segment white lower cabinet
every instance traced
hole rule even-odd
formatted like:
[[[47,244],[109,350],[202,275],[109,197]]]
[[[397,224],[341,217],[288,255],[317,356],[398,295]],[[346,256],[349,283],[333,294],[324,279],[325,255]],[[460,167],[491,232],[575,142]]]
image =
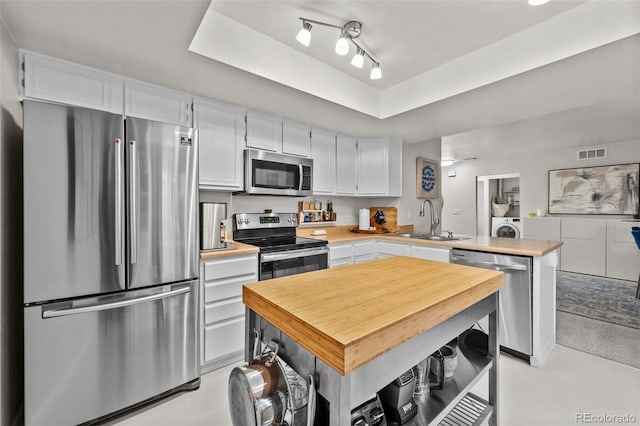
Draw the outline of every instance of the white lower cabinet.
[[[330,251],[329,260],[330,268],[348,265],[378,259],[399,256],[406,256],[449,263],[449,258],[450,248],[435,247],[424,244],[415,244],[371,239],[367,240],[353,242],[332,244],[329,245]]]
[[[378,241],[376,247],[377,255],[377,259],[378,259],[396,256],[410,256],[410,246],[407,244],[391,242],[383,241]]]
[[[245,311],[241,296],[243,284],[258,281],[258,264],[257,253],[248,255],[228,256],[201,261],[200,275],[201,289],[201,307],[200,311],[201,325],[201,372],[204,373],[242,359],[244,350],[244,317]]]
[[[353,246],[354,250],[354,263],[359,263],[376,259],[376,240],[366,240],[368,241],[355,242]]]
[[[329,267],[332,268],[353,264],[354,262],[354,258],[353,243],[348,242],[350,243],[332,244],[329,245]]]
[[[449,263],[450,253],[450,248],[441,248],[431,247],[424,245],[412,245],[410,251],[410,257]]]
[[[561,238],[563,245],[561,248],[561,264],[560,269],[565,271],[604,276],[606,269],[606,221],[602,219],[578,218],[562,218],[561,227]]]
[[[640,225],[638,222],[634,222],[618,220],[607,220],[606,266],[606,276],[613,278],[636,281],[640,273],[640,250],[637,246],[631,232],[631,227]]]

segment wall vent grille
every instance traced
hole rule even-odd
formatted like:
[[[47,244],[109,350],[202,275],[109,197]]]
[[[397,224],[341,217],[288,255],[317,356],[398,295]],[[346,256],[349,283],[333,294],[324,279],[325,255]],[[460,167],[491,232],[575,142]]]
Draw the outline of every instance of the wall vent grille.
[[[577,151],[577,160],[582,160],[599,159],[607,157],[607,147],[594,147],[592,148],[587,148],[581,149]]]

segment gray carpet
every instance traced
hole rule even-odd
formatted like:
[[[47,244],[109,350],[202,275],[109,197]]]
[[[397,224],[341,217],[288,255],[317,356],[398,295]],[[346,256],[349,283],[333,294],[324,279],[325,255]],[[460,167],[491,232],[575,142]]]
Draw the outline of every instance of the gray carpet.
[[[632,281],[620,280],[588,275],[559,271],[557,271],[557,310],[568,313],[631,328],[640,329],[640,300],[635,298],[637,283]]]

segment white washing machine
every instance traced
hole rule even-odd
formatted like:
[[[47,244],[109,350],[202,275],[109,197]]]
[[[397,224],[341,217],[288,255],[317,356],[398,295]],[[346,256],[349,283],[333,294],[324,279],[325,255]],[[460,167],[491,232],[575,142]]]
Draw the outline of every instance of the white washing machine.
[[[516,217],[492,217],[492,230],[491,237],[516,238],[520,238],[522,233],[522,223],[520,218]]]

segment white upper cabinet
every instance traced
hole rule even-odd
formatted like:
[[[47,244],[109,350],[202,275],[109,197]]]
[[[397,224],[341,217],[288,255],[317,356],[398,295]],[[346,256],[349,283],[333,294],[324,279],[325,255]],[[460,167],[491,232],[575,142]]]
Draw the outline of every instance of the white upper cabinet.
[[[358,195],[369,196],[383,196],[387,194],[388,152],[388,144],[386,138],[369,138],[358,140],[357,151],[357,191]]]
[[[20,74],[22,96],[25,98],[38,99],[121,114],[123,113],[123,101],[124,79],[108,73],[80,65],[38,54],[20,50],[21,59]]]
[[[356,195],[356,174],[357,150],[356,145],[357,141],[354,137],[338,134],[336,144],[336,195]]]
[[[282,153],[305,157],[309,157],[311,152],[311,140],[310,133],[311,131],[310,126],[295,122],[284,120],[282,124]]]
[[[125,80],[125,115],[135,117],[168,123],[189,127],[193,125],[191,108],[192,102],[192,97],[187,94],[136,80]]]
[[[199,185],[201,189],[224,190],[243,190],[243,150],[245,130],[244,110],[233,106],[196,98],[194,102],[194,125],[199,131]]]
[[[357,145],[357,195],[364,196],[402,196],[402,141],[386,137],[379,137],[377,138],[367,138],[359,139]]]
[[[336,194],[336,134],[330,131],[313,128],[311,132],[311,152],[313,160],[313,194]]]
[[[282,152],[282,119],[278,117],[252,111],[247,111],[246,116],[246,147],[260,149],[278,152]]]

